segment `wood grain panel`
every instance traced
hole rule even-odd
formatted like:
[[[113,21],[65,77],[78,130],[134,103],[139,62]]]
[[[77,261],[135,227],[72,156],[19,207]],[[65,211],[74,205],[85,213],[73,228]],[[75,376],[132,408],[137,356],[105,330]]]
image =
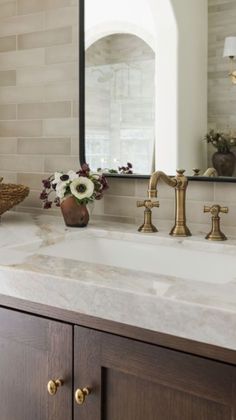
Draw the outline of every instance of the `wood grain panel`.
[[[72,351],[72,327],[68,325],[0,308],[0,420],[50,420],[55,418],[58,420],[72,420]],[[50,379],[56,379],[60,377],[66,381],[55,397],[48,396],[47,388],[47,384]]]

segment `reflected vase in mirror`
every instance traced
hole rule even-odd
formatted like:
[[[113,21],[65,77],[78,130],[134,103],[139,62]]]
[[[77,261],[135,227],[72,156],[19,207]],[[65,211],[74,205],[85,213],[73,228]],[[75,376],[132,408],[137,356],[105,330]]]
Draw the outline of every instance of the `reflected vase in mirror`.
[[[209,145],[218,150],[212,155],[212,159],[213,167],[217,170],[218,176],[231,177],[233,176],[235,167],[236,159],[235,154],[231,152],[231,149],[235,147],[236,143],[235,136],[226,133],[218,132],[213,131],[215,130],[210,130],[208,134],[207,134],[205,138],[208,145]]]
[[[231,152],[222,153],[218,152],[215,152],[212,157],[212,163],[218,174],[218,176],[232,177],[234,173],[236,159],[235,161],[235,155]]]

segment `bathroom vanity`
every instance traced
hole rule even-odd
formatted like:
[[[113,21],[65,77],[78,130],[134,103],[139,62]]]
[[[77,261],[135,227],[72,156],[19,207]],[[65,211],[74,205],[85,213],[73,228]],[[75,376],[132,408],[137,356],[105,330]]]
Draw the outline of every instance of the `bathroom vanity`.
[[[222,420],[236,418],[235,388],[236,384],[236,286],[233,262],[235,258],[235,241],[231,240],[226,244],[205,243],[200,237],[182,239],[174,239],[162,234],[140,236],[133,226],[121,226],[114,224],[90,226],[87,230],[66,229],[59,218],[11,213],[5,216],[2,226],[0,265],[0,420],[42,420],[56,418],[60,420],[80,419],[103,420],[191,420]],[[124,254],[129,255],[129,261],[123,258]],[[217,265],[213,268],[212,264],[213,258]],[[168,257],[170,264],[164,263]]]

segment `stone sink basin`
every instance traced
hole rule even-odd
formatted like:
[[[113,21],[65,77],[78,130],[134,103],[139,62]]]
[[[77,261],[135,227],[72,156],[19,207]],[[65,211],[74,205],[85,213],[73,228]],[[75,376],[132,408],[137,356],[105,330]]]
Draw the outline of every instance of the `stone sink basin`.
[[[172,238],[166,235],[159,234],[149,235],[101,230],[91,227],[88,229],[69,233],[63,241],[41,248],[37,253],[41,255],[63,258],[84,262],[140,271],[154,274],[193,280],[205,282],[222,284],[236,279],[236,249],[234,241],[226,243],[214,243],[206,241],[202,238]]]

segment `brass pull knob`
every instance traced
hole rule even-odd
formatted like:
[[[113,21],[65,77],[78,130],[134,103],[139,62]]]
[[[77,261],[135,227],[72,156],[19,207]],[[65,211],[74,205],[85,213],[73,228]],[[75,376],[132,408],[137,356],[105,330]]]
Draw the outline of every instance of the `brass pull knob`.
[[[75,400],[78,405],[83,405],[85,401],[87,396],[91,393],[91,390],[87,387],[86,387],[82,389],[78,388],[75,392]]]
[[[48,383],[47,388],[48,392],[51,396],[55,396],[59,387],[61,387],[63,385],[63,381],[60,379],[56,379],[58,380],[50,380]]]

